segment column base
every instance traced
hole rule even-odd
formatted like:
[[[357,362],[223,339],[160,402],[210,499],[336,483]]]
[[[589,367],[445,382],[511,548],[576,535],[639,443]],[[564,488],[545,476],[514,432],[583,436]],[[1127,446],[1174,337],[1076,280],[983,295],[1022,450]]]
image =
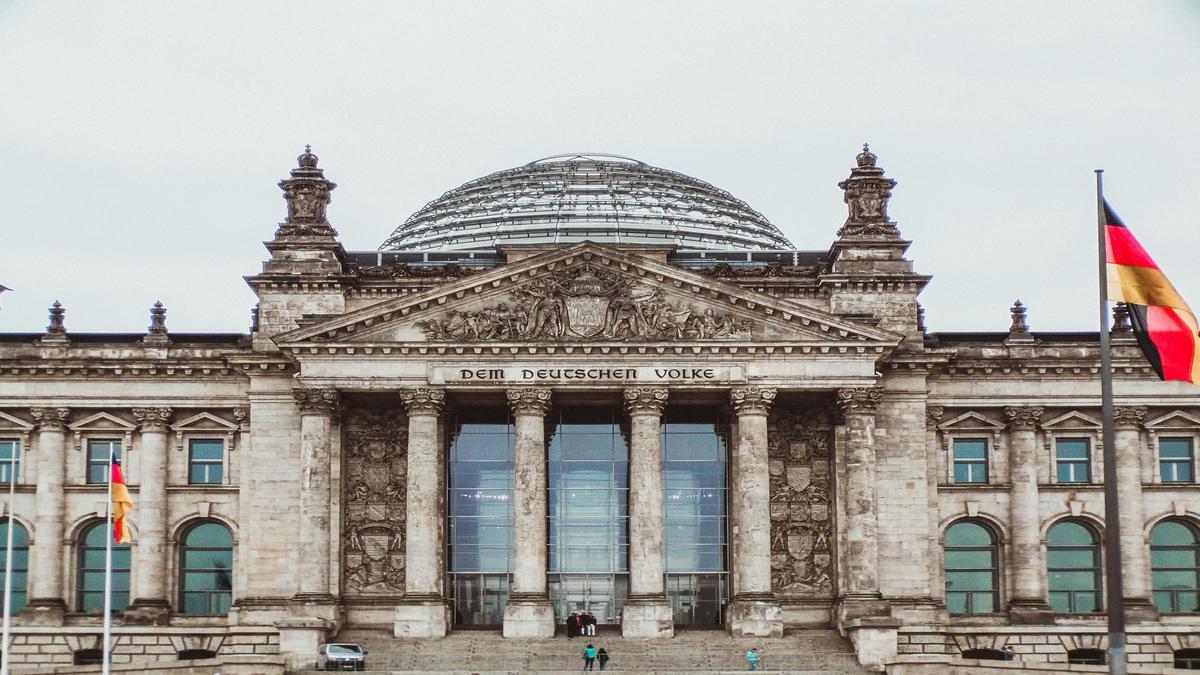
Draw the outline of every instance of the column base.
[[[26,605],[16,617],[16,624],[21,625],[50,626],[63,626],[66,612],[66,604],[61,598],[34,598],[28,601]]]
[[[450,623],[450,609],[440,596],[417,596],[409,595],[404,598],[396,608],[393,629],[395,637],[441,638],[446,636]]]
[[[1048,604],[1042,599],[1018,599],[1011,602],[1009,608],[1009,623],[1015,625],[1052,625],[1054,621],[1054,615]]]
[[[329,623],[332,630],[336,631],[340,623],[339,609],[336,600],[330,593],[298,593],[290,599],[290,615],[297,619],[311,619],[324,621]]]
[[[332,631],[332,624],[326,620],[311,618],[288,618],[274,623],[279,632],[279,653],[284,658],[288,671],[315,668],[320,645],[325,642]]]
[[[734,637],[782,637],[784,624],[781,606],[771,594],[751,595],[735,597],[727,608],[725,619],[730,635]]]
[[[1139,597],[1128,597],[1124,598],[1125,614],[1127,623],[1134,624],[1154,623],[1160,620],[1161,615],[1157,607],[1151,602],[1149,598]]]
[[[891,617],[864,617],[849,620],[844,627],[854,647],[856,657],[862,666],[883,672],[886,663],[895,659],[898,652],[898,632],[901,622]]]
[[[623,638],[670,638],[674,636],[673,610],[665,595],[651,595],[649,596],[630,596],[623,605],[621,629]]]
[[[171,610],[169,603],[162,599],[153,599],[135,598],[124,613],[124,625],[149,625],[153,626],[168,625],[170,620]]]
[[[548,597],[544,595],[524,595],[514,593],[510,595],[504,610],[503,627],[502,635],[506,638],[548,638],[554,636],[556,627],[553,607]]]

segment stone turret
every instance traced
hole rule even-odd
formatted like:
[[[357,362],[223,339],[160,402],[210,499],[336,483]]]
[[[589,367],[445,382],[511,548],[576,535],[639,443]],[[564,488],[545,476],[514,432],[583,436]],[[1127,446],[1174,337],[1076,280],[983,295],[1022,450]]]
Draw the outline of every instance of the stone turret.
[[[254,348],[261,351],[276,350],[270,337],[296,328],[303,316],[341,313],[345,311],[343,286],[346,255],[336,231],[328,221],[326,210],[336,184],[326,179],[310,146],[305,146],[305,151],[297,159],[297,166],[279,184],[287,205],[287,217],[278,227],[272,240],[263,243],[271,255],[264,263],[262,273],[245,279],[259,297],[256,327],[252,332]]]

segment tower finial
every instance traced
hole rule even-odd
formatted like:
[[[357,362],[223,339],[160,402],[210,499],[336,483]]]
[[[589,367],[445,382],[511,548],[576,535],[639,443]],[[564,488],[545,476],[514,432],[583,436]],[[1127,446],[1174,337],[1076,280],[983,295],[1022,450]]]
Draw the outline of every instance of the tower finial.
[[[895,180],[884,177],[884,170],[877,166],[877,156],[870,151],[869,143],[864,142],[860,153],[856,157],[856,166],[852,168],[850,177],[838,183],[838,187],[844,191],[844,200],[848,207],[849,213],[844,225],[838,232],[838,236],[857,235],[899,236],[894,223],[890,222],[887,215],[887,208],[892,189],[896,184]]]
[[[337,185],[326,179],[322,169],[318,168],[318,157],[311,152],[311,144],[306,144],[304,153],[297,158],[298,167],[291,170],[290,176],[279,183],[279,187],[283,190],[288,209],[287,218],[278,228],[275,236],[319,236],[336,237],[337,233],[328,222],[326,215],[326,207],[331,202],[330,193]]]

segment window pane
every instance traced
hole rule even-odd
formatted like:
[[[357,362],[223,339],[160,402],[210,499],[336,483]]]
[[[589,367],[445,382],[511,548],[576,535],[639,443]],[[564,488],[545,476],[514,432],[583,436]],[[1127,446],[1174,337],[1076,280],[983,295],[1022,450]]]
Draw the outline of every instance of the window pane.
[[[1196,537],[1191,529],[1186,525],[1180,522],[1167,520],[1157,524],[1151,531],[1151,545],[1156,546],[1189,546],[1196,544]]]
[[[987,444],[985,439],[954,439],[954,456],[956,460],[963,459],[977,459],[981,460],[986,459],[986,452]]]
[[[1058,591],[1081,590],[1096,590],[1094,573],[1090,571],[1081,571],[1077,572],[1063,571],[1051,571],[1049,575],[1050,588]]]
[[[1197,551],[1194,549],[1162,549],[1152,547],[1152,566],[1155,568],[1193,568],[1197,567]]]
[[[992,569],[993,552],[986,550],[973,550],[969,551],[948,549],[945,554],[947,570],[986,569]]]
[[[1093,545],[1096,540],[1091,530],[1081,524],[1070,522],[1063,522],[1052,527],[1048,534],[1048,542],[1050,546],[1067,545]]]
[[[1048,552],[1047,564],[1051,568],[1085,568],[1090,569],[1096,566],[1096,552],[1090,548],[1068,549],[1058,549],[1050,548]]]
[[[1192,442],[1190,438],[1161,438],[1159,444],[1159,453],[1161,458],[1175,458],[1190,459],[1192,455]]]
[[[993,572],[972,572],[946,571],[946,577],[947,589],[955,591],[993,591]]]
[[[1062,438],[1055,441],[1056,455],[1059,460],[1072,459],[1086,460],[1089,456],[1089,441],[1086,439],[1070,439]]]
[[[991,546],[994,542],[991,533],[984,527],[976,523],[968,522],[961,522],[953,525],[946,531],[946,547],[979,546]]]
[[[194,440],[190,442],[191,454],[193,460],[221,460],[223,455],[223,442],[215,440]]]

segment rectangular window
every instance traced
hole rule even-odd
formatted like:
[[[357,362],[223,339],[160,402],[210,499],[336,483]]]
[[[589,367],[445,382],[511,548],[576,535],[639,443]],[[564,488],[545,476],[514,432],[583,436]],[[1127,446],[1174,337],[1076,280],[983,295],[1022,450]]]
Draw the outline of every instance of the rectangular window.
[[[11,481],[15,482],[20,480],[19,469],[19,452],[20,450],[19,441],[12,439],[0,439],[0,484],[6,485]]]
[[[121,440],[96,439],[87,441],[87,470],[86,483],[91,484],[107,484],[109,477],[108,472],[110,455],[117,460],[121,459]]]
[[[987,440],[980,438],[965,438],[963,439],[954,439],[953,446],[954,484],[988,483]]]
[[[1192,482],[1194,478],[1194,469],[1192,439],[1187,437],[1179,437],[1175,438],[1163,438],[1159,441],[1160,475],[1162,482]]]
[[[1056,464],[1057,483],[1090,483],[1090,441],[1086,438],[1057,438],[1055,442]]]
[[[223,463],[224,445],[222,440],[200,439],[189,441],[189,484],[221,484],[223,480]]]

